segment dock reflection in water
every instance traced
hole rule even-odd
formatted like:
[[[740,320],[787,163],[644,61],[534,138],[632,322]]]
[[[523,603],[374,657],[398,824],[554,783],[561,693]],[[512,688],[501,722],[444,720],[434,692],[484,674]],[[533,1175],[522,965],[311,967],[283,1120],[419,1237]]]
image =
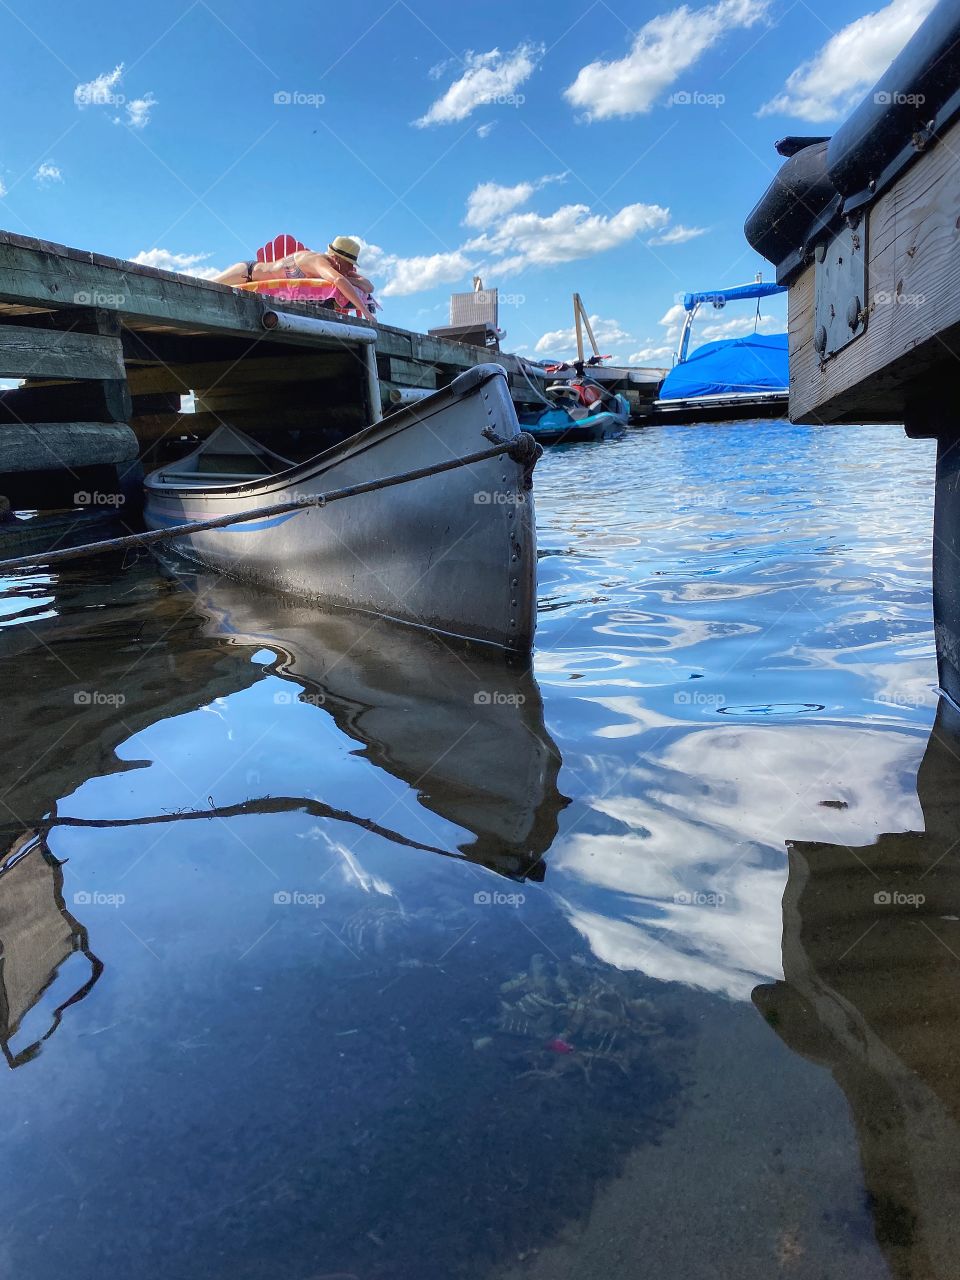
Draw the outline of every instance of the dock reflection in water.
[[[953,1133],[947,1059],[904,1014],[911,1000],[952,1038],[951,953],[921,991],[912,965],[933,966],[939,940],[952,946],[949,902],[891,917],[872,904],[873,876],[866,908],[852,880],[831,902],[812,898],[818,871],[851,849],[870,865],[897,845],[939,856],[957,822],[946,782],[915,781],[934,713],[929,587],[930,457],[895,429],[817,430],[771,425],[662,431],[549,453],[538,472],[541,608],[535,678],[388,625],[327,616],[220,579],[163,573],[152,559],[106,560],[16,582],[0,598],[0,655],[6,752],[0,811],[0,1031],[13,1069],[0,1072],[0,1165],[5,1191],[0,1268],[36,1280],[98,1280],[114,1271],[177,1280],[311,1280],[334,1273],[366,1280],[711,1280],[942,1279],[951,1155],[938,1136],[907,1135],[909,1104]],[[901,923],[919,926],[931,949],[921,958],[903,942],[900,967],[878,943]],[[947,876],[952,853],[925,877]]]
[[[847,1097],[855,1123],[876,1235],[894,1276],[922,1280],[954,1280],[960,1251],[960,1077],[957,1066],[960,1016],[960,717],[942,704],[916,779],[924,824],[923,831],[880,834],[874,843],[857,847],[804,840],[791,844],[783,913],[783,981],[757,987],[752,996],[757,1007],[789,1048],[829,1069]]]

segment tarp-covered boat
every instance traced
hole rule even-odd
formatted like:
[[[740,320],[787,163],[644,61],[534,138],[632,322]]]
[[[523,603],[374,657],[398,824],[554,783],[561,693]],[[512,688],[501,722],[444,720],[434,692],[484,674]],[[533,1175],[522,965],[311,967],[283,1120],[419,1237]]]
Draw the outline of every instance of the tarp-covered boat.
[[[301,501],[304,509],[180,535],[171,543],[177,552],[226,574],[304,598],[387,617],[514,652],[526,652],[532,644],[535,620],[535,527],[528,461],[514,461],[510,451],[521,431],[502,367],[482,364],[456,378],[449,387],[378,422],[306,462],[294,466],[233,428],[221,427],[191,455],[150,475],[145,482],[145,521],[152,530]],[[323,506],[307,505],[317,495],[446,462],[484,450],[486,428],[505,442],[504,451],[484,461]]]
[[[739,419],[779,414],[785,411],[789,387],[787,333],[767,335],[756,332],[746,336],[710,341],[687,355],[692,326],[701,306],[708,303],[720,310],[729,302],[767,297],[785,291],[778,284],[757,281],[750,284],[720,290],[685,294],[683,302],[685,317],[674,367],[664,380],[654,407],[657,418],[684,421]]]

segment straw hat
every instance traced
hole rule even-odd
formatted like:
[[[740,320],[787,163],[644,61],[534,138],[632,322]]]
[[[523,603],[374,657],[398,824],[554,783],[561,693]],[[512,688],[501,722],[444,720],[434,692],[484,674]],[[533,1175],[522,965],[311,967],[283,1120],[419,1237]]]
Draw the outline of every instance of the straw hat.
[[[329,244],[329,250],[339,256],[355,264],[358,259],[361,248],[360,244],[355,238],[344,236],[338,236]]]

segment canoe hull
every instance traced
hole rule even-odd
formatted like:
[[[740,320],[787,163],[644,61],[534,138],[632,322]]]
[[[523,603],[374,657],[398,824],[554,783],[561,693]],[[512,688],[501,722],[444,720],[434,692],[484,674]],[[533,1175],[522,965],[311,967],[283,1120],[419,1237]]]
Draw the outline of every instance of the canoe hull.
[[[171,543],[176,552],[227,575],[299,597],[377,615],[518,652],[529,651],[534,633],[536,546],[532,493],[524,488],[524,468],[505,453],[484,462],[332,504],[188,535]],[[297,468],[252,482],[212,485],[208,477],[193,482],[160,470],[145,481],[145,519],[150,529],[275,505],[449,460],[485,448],[482,428],[490,426],[506,441],[520,432],[502,368],[481,365],[420,404],[394,414]]]

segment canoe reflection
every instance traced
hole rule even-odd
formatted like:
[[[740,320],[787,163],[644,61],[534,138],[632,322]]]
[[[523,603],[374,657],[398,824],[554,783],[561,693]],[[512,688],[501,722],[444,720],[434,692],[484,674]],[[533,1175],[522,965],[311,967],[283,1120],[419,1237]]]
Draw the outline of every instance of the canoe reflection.
[[[41,1045],[57,1028],[66,1009],[86,996],[102,974],[103,964],[90,950],[86,930],[66,908],[62,894],[63,879],[61,865],[41,837],[30,831],[15,843],[0,864],[0,1047],[10,1068],[18,1067],[35,1057]],[[83,958],[78,966],[68,963],[75,954]],[[50,1005],[50,1012],[44,1015],[40,1006]]]
[[[955,1276],[960,1233],[960,1084],[956,1063],[960,1021],[960,746],[954,713],[942,705],[918,774],[917,786],[926,831],[880,835],[874,845],[855,848],[818,842],[797,842],[789,847],[789,877],[783,900],[783,981],[757,987],[752,996],[757,1007],[788,1047],[829,1068],[848,1098],[856,1127],[877,1238],[896,1277],[945,1279]]]
[[[470,833],[458,846],[464,856],[512,878],[544,879],[544,857],[557,834],[559,813],[568,802],[556,788],[561,755],[545,728],[540,691],[528,667],[513,669],[500,657],[385,620],[343,613],[328,613],[209,574],[187,580],[197,594],[197,607],[208,620],[207,635],[229,638],[233,643],[271,649],[277,655],[269,670],[301,688],[296,698],[322,706],[342,731],[362,745],[364,758],[415,788],[421,805]]]

